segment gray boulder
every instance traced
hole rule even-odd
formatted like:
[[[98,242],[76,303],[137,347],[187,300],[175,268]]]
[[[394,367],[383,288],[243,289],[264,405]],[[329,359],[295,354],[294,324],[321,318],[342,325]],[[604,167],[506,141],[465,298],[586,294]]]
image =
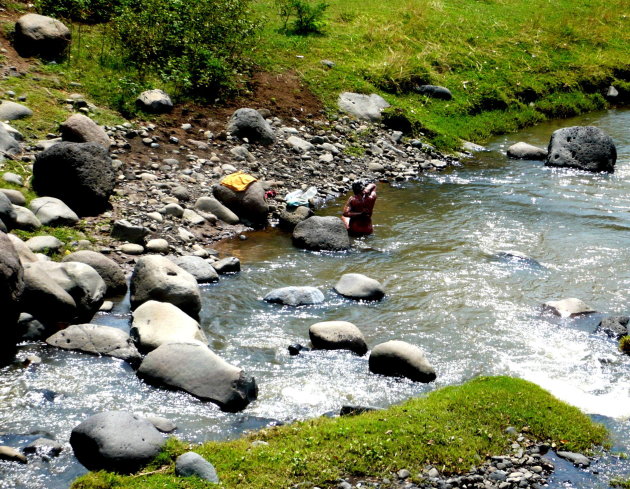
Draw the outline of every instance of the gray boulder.
[[[107,326],[100,326],[92,324],[83,324],[79,325],[72,325],[50,336],[46,341],[49,345],[68,350],[74,350],[99,355],[109,356],[121,359],[133,365],[138,365],[141,360],[141,356],[130,337],[127,333],[118,328]]]
[[[0,460],[15,462],[26,464],[28,461],[26,457],[18,450],[12,447],[0,445]]]
[[[264,188],[260,182],[256,181],[249,185],[245,191],[239,192],[233,190],[220,184],[213,186],[213,196],[232,211],[246,224],[256,227],[264,226],[267,222],[267,218],[269,209],[265,196],[265,192]]]
[[[196,342],[192,343],[170,343],[162,345],[147,355],[141,365],[137,373],[139,377],[152,384],[183,390],[204,401],[209,401],[218,405],[223,411],[236,412],[245,408],[249,403],[257,398],[257,387],[253,377],[247,377],[242,370],[229,364],[211,351],[206,345]]]
[[[201,298],[199,288],[196,280],[192,275],[176,265],[166,257],[155,255],[148,255],[140,258],[137,262],[132,275],[130,287],[131,291],[131,305],[133,310],[143,303],[149,300],[153,300],[161,302],[168,302],[178,307],[191,316],[197,317],[201,308]]]
[[[202,212],[212,214],[228,224],[237,224],[240,220],[238,216],[223,204],[213,197],[205,196],[198,199],[195,204],[195,209]]]
[[[198,283],[204,283],[217,282],[219,279],[219,275],[212,265],[204,259],[198,256],[169,256],[168,258],[181,268],[194,276]]]
[[[560,457],[570,461],[575,465],[579,467],[587,467],[591,464],[589,458],[581,454],[572,452],[564,451],[558,451],[557,454]]]
[[[12,229],[16,226],[17,214],[14,208],[14,206],[9,199],[4,193],[0,193],[0,220],[6,225],[8,229]]]
[[[31,200],[29,208],[44,226],[58,227],[59,226],[73,226],[78,223],[79,219],[76,213],[61,200],[54,197],[42,197]]]
[[[345,92],[339,95],[338,102],[338,106],[341,111],[349,114],[361,120],[378,121],[382,118],[382,110],[391,106],[390,104],[380,96],[376,94],[367,95],[349,92]]]
[[[165,433],[171,433],[177,429],[177,425],[171,420],[167,418],[161,416],[153,415],[149,415],[145,418],[152,423],[160,432]]]
[[[297,224],[293,231],[292,239],[295,246],[301,248],[317,251],[321,250],[326,251],[344,251],[350,249],[350,241],[348,233],[342,220],[337,217],[331,216],[323,217],[313,216]]]
[[[357,326],[349,322],[343,321],[327,321],[315,323],[309,327],[309,336],[314,349],[335,350],[340,349],[349,350],[359,355],[363,355],[368,352],[368,348],[364,336]]]
[[[556,301],[549,301],[543,304],[543,308],[552,312],[552,313],[561,317],[571,317],[597,312],[581,300],[576,298],[567,298]]]
[[[379,300],[383,298],[385,294],[383,286],[377,281],[364,275],[355,273],[344,274],[334,286],[334,290],[345,297],[357,300]]]
[[[49,251],[54,252],[59,252],[64,245],[60,240],[53,236],[45,235],[32,237],[25,242],[26,246],[34,253],[45,253]]]
[[[545,162],[546,166],[575,168],[593,172],[613,172],[617,156],[617,152],[613,140],[600,129],[592,126],[575,126],[556,130],[552,135],[548,147],[548,154]]]
[[[307,219],[313,215],[313,211],[309,207],[303,206],[299,206],[292,208],[286,209],[281,211],[279,215],[279,226],[283,229],[291,231],[301,222]]]
[[[371,372],[382,375],[398,377],[405,377],[415,381],[426,383],[433,381],[436,377],[435,369],[431,365],[426,358],[423,351],[418,347],[403,341],[393,340],[378,345],[373,348],[369,358],[369,368]]]
[[[630,334],[630,329],[628,325],[630,321],[630,317],[626,316],[610,316],[612,317],[607,317],[601,320],[596,329],[595,332],[603,332],[608,336],[617,340],[620,340],[621,338]]]
[[[151,113],[169,113],[173,108],[173,104],[168,94],[162,90],[156,89],[148,90],[141,93],[136,100],[136,105],[143,111]]]
[[[219,480],[214,466],[200,455],[194,452],[188,452],[181,455],[176,459],[175,466],[175,472],[177,476],[182,477],[196,476],[203,480],[213,483],[218,484]]]
[[[34,213],[27,208],[18,205],[14,205],[13,208],[16,214],[15,225],[16,229],[27,230],[34,230],[40,228],[42,225],[38,218],[36,217]]]
[[[254,109],[248,108],[242,108],[235,111],[228,122],[227,128],[227,132],[235,136],[242,138],[247,138],[250,143],[259,143],[265,145],[269,145],[275,143],[275,135],[273,130],[269,123],[265,121],[261,114]]]
[[[29,341],[27,342],[38,341],[44,341],[52,332],[45,326],[30,314],[26,313],[21,313],[18,319],[17,328],[18,326],[18,342]]]
[[[37,257],[26,245],[22,240],[13,234],[9,234],[7,235],[13,246],[18,255],[19,259],[23,266],[28,263],[34,263],[39,261]]]
[[[61,142],[38,154],[33,167],[33,175],[32,184],[33,188],[38,194],[60,198],[78,214],[82,216],[96,215],[104,211],[109,205],[109,197],[113,192],[115,184],[115,175],[107,149],[95,142],[79,143]]]
[[[0,160],[2,160],[2,154],[15,155],[21,153],[22,149],[21,144],[14,137],[6,128],[3,124],[0,124]]]
[[[534,160],[545,160],[547,156],[547,149],[540,148],[524,142],[519,142],[510,146],[507,150],[507,156],[511,158],[519,159]]]
[[[61,22],[52,18],[36,14],[26,14],[19,18],[15,25],[14,38],[14,45],[19,54],[24,57],[37,56],[47,59],[59,59],[64,57],[71,38],[71,34],[68,28]]]
[[[98,143],[106,149],[110,149],[111,141],[104,128],[100,126],[90,118],[82,114],[73,114],[60,125],[61,136],[63,141],[82,143]]]
[[[22,206],[26,205],[26,200],[22,192],[18,190],[10,189],[0,189],[0,193],[2,193],[7,196],[13,205]]]
[[[219,275],[231,273],[236,273],[240,272],[241,268],[240,260],[235,257],[226,257],[215,262],[211,263],[211,265]]]
[[[0,341],[0,366],[11,361],[15,353],[18,339],[18,329],[16,325],[20,312],[19,304],[24,288],[24,271],[18,255],[11,241],[4,232],[0,232],[0,308],[2,331],[2,341]]]
[[[9,121],[21,119],[26,118],[32,116],[33,112],[27,107],[21,104],[15,102],[9,101],[2,101],[0,104],[0,120],[5,121]]]
[[[145,238],[149,233],[149,229],[145,228],[144,226],[131,224],[129,221],[122,219],[114,222],[111,233],[112,238],[122,241],[127,241],[131,243],[142,245],[144,244]]]
[[[318,304],[324,301],[324,295],[320,290],[314,287],[304,286],[291,286],[275,289],[274,289],[265,295],[263,299],[267,302],[292,306],[296,306]]]
[[[310,151],[314,148],[314,145],[307,141],[303,139],[296,136],[290,136],[286,141],[286,145],[290,148],[297,152],[302,153]]]
[[[441,100],[449,100],[453,99],[452,94],[448,88],[440,86],[434,85],[421,85],[416,87],[416,92],[421,95]]]
[[[27,454],[35,454],[41,457],[49,458],[58,456],[63,450],[63,445],[60,443],[54,440],[46,438],[38,438],[24,447],[23,452]]]
[[[89,250],[81,250],[65,256],[61,262],[79,262],[90,266],[95,269],[104,281],[107,287],[106,296],[108,297],[124,295],[128,289],[124,272],[120,266],[114,261],[100,253]]]
[[[133,319],[130,334],[142,352],[149,352],[166,343],[176,343],[196,340],[207,344],[207,338],[197,321],[172,304],[150,300],[139,306],[133,313]]]
[[[111,411],[97,414],[88,418],[71,431],[70,442],[77,460],[90,470],[105,470],[122,473],[127,473],[136,471],[155,457],[165,443],[165,439],[149,421],[139,416],[124,411]]]

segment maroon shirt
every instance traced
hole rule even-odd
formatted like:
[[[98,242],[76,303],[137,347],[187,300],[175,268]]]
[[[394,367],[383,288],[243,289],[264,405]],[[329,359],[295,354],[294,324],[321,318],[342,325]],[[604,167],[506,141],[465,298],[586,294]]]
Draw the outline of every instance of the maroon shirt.
[[[373,232],[373,228],[371,218],[376,199],[376,192],[374,191],[367,195],[363,194],[359,195],[355,195],[349,198],[344,209],[343,215],[350,218],[349,225],[349,231],[354,234],[370,234]]]

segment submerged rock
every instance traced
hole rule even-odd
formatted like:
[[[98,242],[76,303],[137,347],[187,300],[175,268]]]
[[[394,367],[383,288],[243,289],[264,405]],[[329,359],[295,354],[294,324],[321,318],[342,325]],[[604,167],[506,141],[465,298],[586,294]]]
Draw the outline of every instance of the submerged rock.
[[[510,146],[507,151],[507,156],[511,158],[519,159],[536,160],[544,160],[547,156],[547,149],[540,148],[524,142],[519,142]]]
[[[324,296],[322,292],[315,287],[301,286],[302,287],[293,286],[275,289],[266,294],[264,298],[265,302],[284,304],[282,305],[296,306],[318,304],[324,301]]]
[[[630,317],[626,316],[613,316],[602,319],[594,332],[603,332],[608,336],[617,340],[620,340],[621,338],[630,334],[630,330],[628,326],[630,321]]]
[[[563,318],[568,317],[572,317],[597,312],[581,300],[576,298],[568,298],[556,301],[549,301],[543,304],[544,308]]]
[[[384,287],[376,280],[362,274],[354,273],[344,274],[334,286],[334,290],[345,297],[358,300],[381,300],[385,295]]]

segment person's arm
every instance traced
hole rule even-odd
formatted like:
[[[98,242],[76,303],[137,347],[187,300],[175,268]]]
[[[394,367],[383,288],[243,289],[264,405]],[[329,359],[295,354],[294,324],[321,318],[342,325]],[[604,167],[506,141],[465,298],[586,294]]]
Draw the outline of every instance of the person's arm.
[[[350,217],[348,218],[356,217],[362,215],[362,212],[360,212],[352,211],[352,207],[351,203],[353,197],[350,197],[347,202],[343,210],[343,214],[341,214],[345,217]]]
[[[372,183],[371,183],[365,187],[363,191],[363,194],[367,196],[368,198],[375,199],[376,197],[376,184]]]

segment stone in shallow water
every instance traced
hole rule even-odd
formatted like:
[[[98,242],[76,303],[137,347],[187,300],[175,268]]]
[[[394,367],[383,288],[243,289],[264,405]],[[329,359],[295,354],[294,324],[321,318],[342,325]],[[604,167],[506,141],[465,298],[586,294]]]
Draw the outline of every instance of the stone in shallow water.
[[[359,355],[364,355],[368,349],[363,335],[357,326],[349,322],[343,321],[327,321],[315,323],[309,327],[309,335],[314,348],[319,349],[333,350],[342,349],[349,350]]]
[[[581,300],[576,298],[568,298],[556,301],[550,301],[543,304],[544,308],[563,318],[593,313],[596,311]]]
[[[275,289],[265,295],[264,300],[271,303],[279,303],[284,305],[295,306],[318,304],[324,301],[324,295],[320,290],[314,287],[303,286],[301,287],[286,287]]]
[[[345,297],[358,300],[381,300],[385,295],[384,287],[376,280],[362,274],[354,273],[344,274],[334,286],[334,290]]]
[[[369,358],[369,368],[371,372],[388,376],[401,377],[405,377],[415,381],[427,383],[436,379],[436,371],[426,358],[423,351],[418,347],[403,341],[393,340],[378,345],[373,348]]]

